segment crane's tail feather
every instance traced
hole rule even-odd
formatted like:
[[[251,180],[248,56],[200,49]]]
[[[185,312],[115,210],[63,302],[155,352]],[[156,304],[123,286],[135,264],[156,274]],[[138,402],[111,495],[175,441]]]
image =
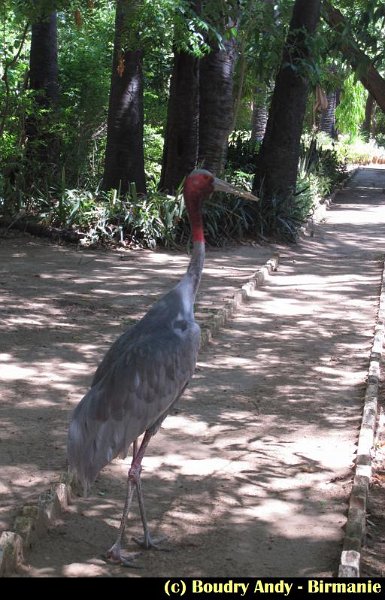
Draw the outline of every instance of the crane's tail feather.
[[[127,435],[125,423],[112,419],[101,421],[90,418],[81,403],[74,412],[69,428],[68,435],[67,451],[69,471],[74,479],[82,486],[86,493],[102,469],[119,455],[123,457],[127,456],[132,440]]]

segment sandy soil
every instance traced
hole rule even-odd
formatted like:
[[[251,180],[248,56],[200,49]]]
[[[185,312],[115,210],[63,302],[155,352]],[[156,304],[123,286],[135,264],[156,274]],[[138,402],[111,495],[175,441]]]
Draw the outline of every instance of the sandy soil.
[[[324,223],[315,226],[313,235],[292,248],[281,248],[281,265],[277,272],[200,355],[197,372],[181,402],[154,439],[144,461],[143,482],[150,526],[155,534],[166,535],[168,552],[144,551],[136,558],[137,570],[107,564],[100,556],[113,543],[122,508],[128,459],[116,461],[101,472],[89,498],[76,500],[54,529],[30,550],[20,576],[125,576],[329,576],[337,573],[353,471],[353,465],[383,265],[385,170],[365,169],[339,194]],[[0,378],[2,385],[0,461],[1,527],[8,530],[19,507],[37,498],[65,469],[66,430],[70,412],[85,392],[97,364],[112,341],[180,277],[189,257],[169,253],[79,251],[18,234],[0,238],[3,317],[1,321]],[[271,247],[247,246],[209,253],[196,315],[202,321],[277,250]],[[136,505],[128,522],[127,550],[137,551],[131,535],[140,535],[140,521]]]

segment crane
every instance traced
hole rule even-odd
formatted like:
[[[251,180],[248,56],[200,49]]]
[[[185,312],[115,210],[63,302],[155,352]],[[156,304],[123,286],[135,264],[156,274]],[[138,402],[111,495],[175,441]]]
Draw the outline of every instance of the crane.
[[[126,566],[133,566],[132,561],[122,553],[122,541],[128,514],[135,489],[137,493],[144,535],[143,540],[135,540],[145,548],[158,547],[149,532],[145,511],[140,477],[142,460],[148,445],[172,407],[183,393],[195,369],[200,341],[200,328],[194,318],[194,301],[199,286],[205,258],[205,244],[203,228],[202,203],[215,191],[222,191],[254,200],[259,200],[248,192],[236,188],[203,169],[195,169],[185,180],[183,193],[192,231],[193,247],[191,258],[186,273],[175,287],[153,305],[140,321],[123,333],[110,347],[96,371],[89,390],[74,410],[69,426],[67,450],[69,470],[86,492],[102,468],[118,456],[126,457],[132,444],[132,461],[128,472],[126,497],[117,539],[106,555],[107,560]],[[143,433],[143,437],[139,446],[139,438]]]

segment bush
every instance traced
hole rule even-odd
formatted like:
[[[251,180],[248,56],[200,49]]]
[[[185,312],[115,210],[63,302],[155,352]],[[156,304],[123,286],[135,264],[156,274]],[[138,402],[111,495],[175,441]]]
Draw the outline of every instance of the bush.
[[[312,213],[314,209],[314,198],[311,192],[311,188],[308,184],[302,191],[287,197],[275,197],[267,202],[261,197],[258,225],[259,229],[258,234],[263,237],[276,238],[283,241],[292,243],[297,240],[299,229]]]
[[[259,209],[259,213],[257,222],[260,236],[276,237],[287,242],[296,242],[300,228],[309,218],[313,214],[316,207],[322,200],[329,195],[333,188],[345,179],[347,171],[346,162],[332,145],[325,147],[314,137],[304,136],[302,143],[299,164],[296,191],[290,196],[280,198],[276,197],[267,203],[262,197]]]
[[[291,196],[279,198],[275,197],[271,200],[264,199],[262,193],[260,202],[256,204],[245,203],[243,233],[247,232],[259,236],[270,238],[278,238],[282,240],[291,242],[295,241],[300,227],[309,217],[318,203],[330,193],[332,189],[346,177],[346,160],[342,152],[338,152],[331,139],[321,135],[320,139],[305,135],[302,142],[296,191]],[[251,189],[252,181],[258,154],[259,144],[250,142],[250,135],[246,132],[236,132],[230,142],[228,156],[227,168],[230,172],[228,177],[237,185],[241,187]]]
[[[252,141],[250,138],[250,131],[234,131],[230,137],[228,147],[226,171],[240,171],[248,173],[254,173],[260,144],[260,142]]]
[[[145,132],[146,170],[149,190],[147,196],[138,196],[134,187],[122,198],[115,189],[107,193],[92,192],[84,188],[69,188],[63,167],[59,185],[53,186],[47,183],[44,189],[27,190],[20,181],[13,191],[13,215],[22,209],[27,216],[43,224],[72,230],[83,234],[83,245],[107,244],[138,245],[153,248],[157,245],[170,246],[185,246],[190,240],[191,232],[180,188],[175,197],[162,194],[156,191],[163,146],[163,138],[156,128],[147,126]],[[262,197],[259,203],[254,203],[232,196],[215,197],[204,204],[204,218],[206,239],[209,244],[219,246],[245,238],[271,237],[295,242],[299,228],[312,213],[315,207],[346,174],[345,147],[334,146],[331,139],[304,137],[299,168],[297,190],[289,198],[275,198],[268,202]],[[239,188],[251,190],[254,174],[258,145],[250,142],[250,135],[246,132],[238,132],[230,144],[225,178]],[[0,181],[0,189],[5,197],[11,197],[2,190]]]

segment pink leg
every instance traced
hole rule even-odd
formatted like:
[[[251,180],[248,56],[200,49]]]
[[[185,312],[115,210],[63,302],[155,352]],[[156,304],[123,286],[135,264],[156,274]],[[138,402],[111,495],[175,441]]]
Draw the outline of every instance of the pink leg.
[[[117,540],[107,553],[108,558],[125,566],[132,567],[132,559],[123,556],[121,552],[121,545],[127,517],[133,497],[134,489],[137,489],[139,505],[144,533],[144,540],[133,539],[148,550],[150,547],[157,548],[156,543],[161,540],[152,540],[148,528],[144,505],[140,476],[142,468],[141,464],[147,447],[153,434],[146,432],[141,443],[139,450],[137,450],[137,439],[133,444],[133,456],[131,465],[128,473],[127,490],[125,503],[118,534]]]
[[[128,472],[127,485],[127,489],[124,507],[117,538],[113,545],[106,553],[106,558],[115,563],[118,563],[128,567],[134,567],[133,559],[137,556],[138,552],[129,556],[123,556],[121,550],[122,539],[124,534],[127,516],[131,505],[134,491],[133,479],[131,471],[132,471],[137,453],[137,439],[133,443],[133,456],[130,468]]]

